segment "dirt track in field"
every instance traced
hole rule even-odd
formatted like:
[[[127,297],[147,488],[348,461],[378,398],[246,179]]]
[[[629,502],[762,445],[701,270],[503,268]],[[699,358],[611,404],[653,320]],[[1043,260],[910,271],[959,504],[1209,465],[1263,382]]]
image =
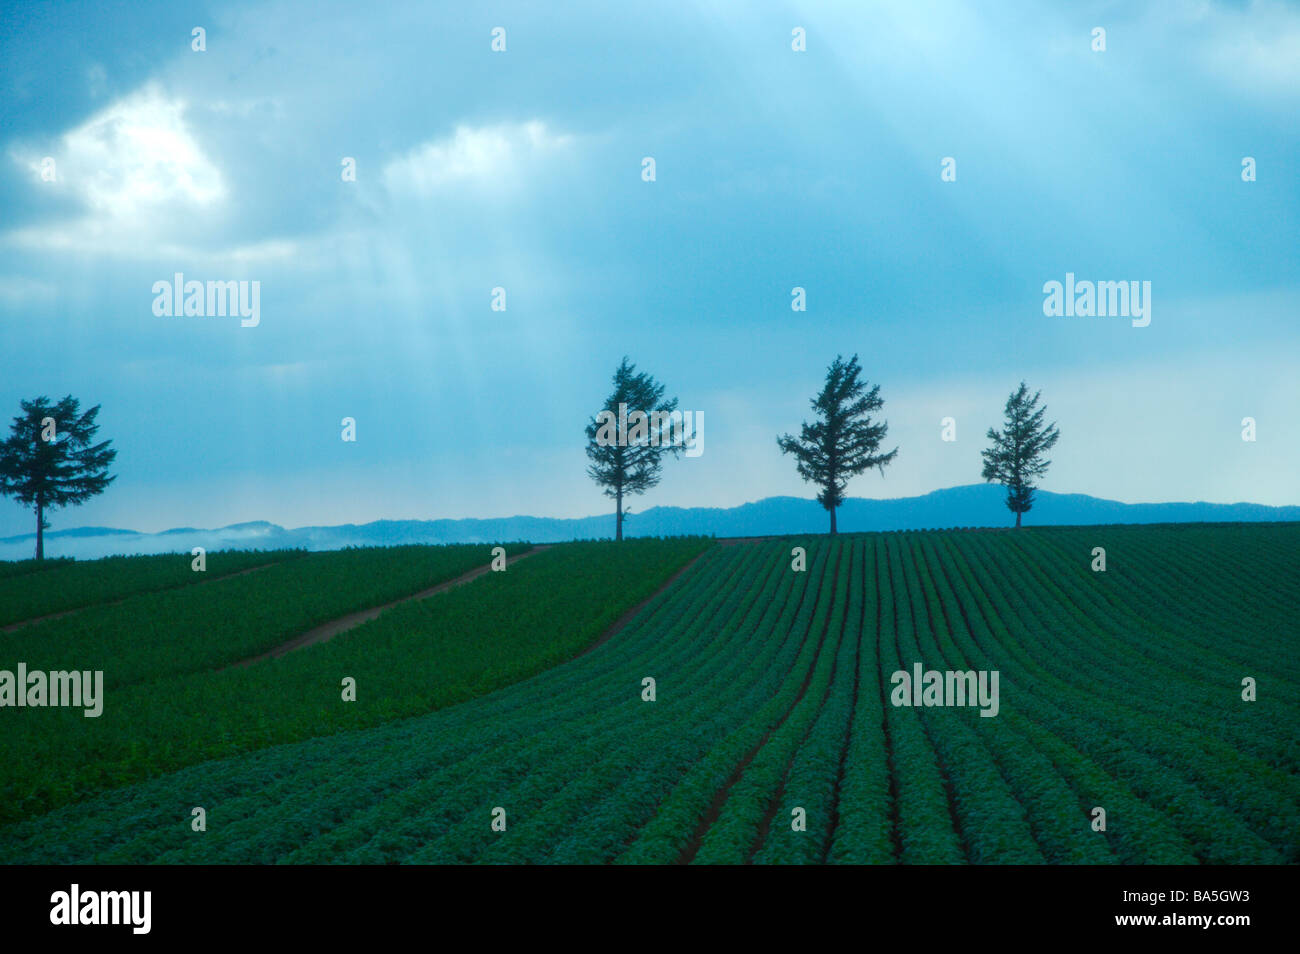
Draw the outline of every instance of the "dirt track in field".
[[[716,542],[721,546],[731,546],[744,544],[761,543],[782,538],[774,536],[758,536],[754,537],[742,537],[718,538]]]
[[[651,601],[661,594],[679,578],[685,574],[693,567],[708,553],[707,549],[688,562],[673,574],[651,594],[621,615],[611,626],[607,628],[597,640],[577,654],[574,658],[578,658],[594,650],[608,641],[624,629]]]
[[[486,564],[462,575],[409,596],[399,598],[382,605],[351,613],[319,625],[295,638],[265,653],[226,666],[221,669],[240,668],[272,658],[278,658],[294,650],[310,645],[327,641],[340,634],[376,618],[387,609],[406,602],[425,599],[472,581],[490,571],[490,564]],[[551,545],[534,545],[531,549],[507,559],[507,567],[523,559],[549,549]]]

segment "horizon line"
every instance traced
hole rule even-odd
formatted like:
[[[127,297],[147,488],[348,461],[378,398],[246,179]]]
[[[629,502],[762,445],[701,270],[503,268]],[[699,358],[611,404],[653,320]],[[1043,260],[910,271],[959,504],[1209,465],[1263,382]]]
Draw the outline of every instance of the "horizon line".
[[[572,522],[610,518],[615,513],[611,511],[574,517],[561,517],[522,513],[501,516],[423,517],[378,517],[368,521],[331,524],[313,523],[291,527],[264,519],[245,520],[214,527],[175,526],[160,530],[146,530],[98,525],[86,525],[57,530],[46,529],[45,538],[92,530],[139,536],[157,536],[185,532],[213,533],[234,528],[261,525],[289,532],[352,527],[363,528],[382,523],[422,523],[517,520],[521,519]],[[1040,488],[1036,492],[1057,497],[1085,498],[1126,507],[1143,506],[1170,506],[1257,507],[1273,510],[1300,508],[1300,504],[1266,504],[1249,501],[1220,502],[1203,500],[1187,501],[1176,500],[1126,501],[1084,493],[1044,490]],[[789,500],[817,504],[815,496],[809,498],[778,494],[746,501],[728,506],[688,506],[668,504],[658,504],[640,511],[625,511],[626,516],[642,515],[655,510],[697,510],[730,511],[772,500]],[[971,483],[938,488],[922,493],[896,497],[847,497],[838,509],[853,501],[881,503],[919,499],[948,491],[1001,486],[989,483]],[[35,531],[1,538],[0,543],[13,544],[37,537]]]

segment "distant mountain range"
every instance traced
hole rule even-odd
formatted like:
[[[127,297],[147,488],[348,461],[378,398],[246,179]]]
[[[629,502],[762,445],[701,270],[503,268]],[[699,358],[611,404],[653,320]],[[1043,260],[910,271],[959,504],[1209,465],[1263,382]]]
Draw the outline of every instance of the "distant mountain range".
[[[185,552],[198,545],[208,550],[304,548],[312,550],[421,543],[483,543],[525,540],[538,543],[611,537],[614,523],[612,514],[570,519],[523,516],[482,519],[404,520],[289,529],[267,522],[242,523],[217,529],[178,528],[151,535],[120,529],[88,527],[46,533],[46,555],[93,558],[110,555]],[[654,507],[628,516],[624,532],[630,536],[698,535],[755,536],[827,532],[828,514],[813,499],[772,497],[731,508]],[[841,532],[1013,525],[1013,516],[1004,506],[1005,491],[996,485],[979,484],[949,488],[914,497],[890,499],[851,498],[841,507],[837,520]],[[1033,509],[1026,517],[1026,525],[1075,525],[1210,522],[1300,521],[1300,506],[1272,506],[1256,504],[1174,503],[1130,504],[1078,494],[1062,494],[1040,491]],[[0,559],[24,559],[33,556],[34,533],[0,539]]]

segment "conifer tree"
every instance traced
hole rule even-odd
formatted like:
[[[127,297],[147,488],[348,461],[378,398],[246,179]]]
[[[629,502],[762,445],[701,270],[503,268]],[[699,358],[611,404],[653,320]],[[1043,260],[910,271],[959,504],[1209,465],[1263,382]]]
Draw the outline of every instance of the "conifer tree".
[[[993,444],[983,452],[983,479],[1004,485],[1007,489],[1006,505],[1016,516],[1016,529],[1021,527],[1022,515],[1031,509],[1034,501],[1035,480],[1044,474],[1051,462],[1043,456],[1058,441],[1059,433],[1055,423],[1044,425],[1046,406],[1038,407],[1041,391],[1030,396],[1026,384],[1022,381],[1017,390],[1011,394],[1005,406],[1006,428],[1000,432],[991,427],[986,435]]]
[[[49,509],[79,505],[102,491],[115,479],[107,470],[117,455],[110,442],[91,443],[98,429],[95,420],[100,409],[99,404],[81,414],[78,401],[69,395],[53,405],[45,396],[19,402],[23,413],[13,419],[10,436],[0,446],[0,496],[14,497],[19,503],[34,508],[36,516],[36,560],[44,559],[43,535],[48,526],[45,516]]]
[[[845,498],[848,479],[874,467],[882,471],[895,458],[898,448],[882,454],[879,449],[888,429],[886,421],[873,421],[870,415],[883,407],[878,385],[869,387],[860,377],[861,369],[855,354],[847,363],[839,355],[828,369],[824,390],[810,402],[818,417],[812,424],[804,422],[799,438],[787,434],[777,438],[782,452],[795,455],[799,475],[821,488],[817,499],[830,514],[830,534],[837,533],[836,511]]]

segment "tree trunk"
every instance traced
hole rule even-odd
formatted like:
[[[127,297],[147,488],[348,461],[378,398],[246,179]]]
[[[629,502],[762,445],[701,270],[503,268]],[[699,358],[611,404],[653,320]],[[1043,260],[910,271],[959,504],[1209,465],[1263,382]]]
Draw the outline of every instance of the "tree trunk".
[[[1015,525],[1016,529],[1020,529],[1021,527],[1022,512],[1017,510],[1016,515],[1016,523]]]
[[[43,560],[43,531],[44,527],[43,512],[43,503],[38,500],[36,505],[37,521],[36,552],[36,560]]]
[[[615,539],[620,542],[623,538],[623,519],[622,500],[623,496],[620,488],[616,495],[616,535]]]
[[[834,535],[837,533],[836,510],[835,508],[830,508],[830,534]]]

